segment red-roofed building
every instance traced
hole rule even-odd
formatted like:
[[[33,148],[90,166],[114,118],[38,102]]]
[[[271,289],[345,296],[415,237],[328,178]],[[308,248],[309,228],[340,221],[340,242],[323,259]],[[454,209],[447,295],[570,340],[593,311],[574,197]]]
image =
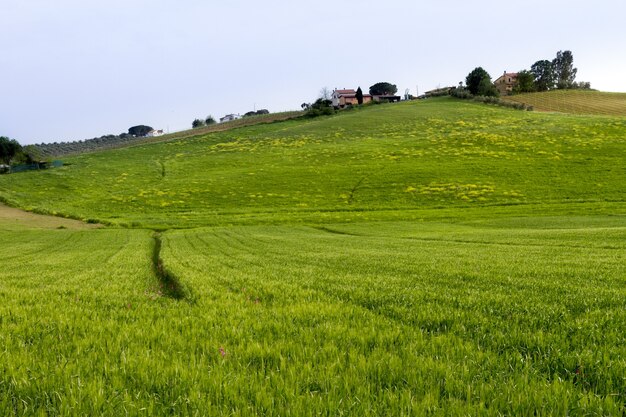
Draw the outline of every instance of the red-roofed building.
[[[335,89],[332,94],[331,100],[334,107],[339,107],[341,108],[347,105],[358,105],[358,101],[356,97],[356,90],[352,89]],[[371,94],[363,94],[363,103],[367,103],[373,100]]]
[[[508,73],[504,70],[504,74],[495,80],[494,84],[496,88],[502,96],[509,95],[511,94],[515,85],[517,81],[517,73]]]

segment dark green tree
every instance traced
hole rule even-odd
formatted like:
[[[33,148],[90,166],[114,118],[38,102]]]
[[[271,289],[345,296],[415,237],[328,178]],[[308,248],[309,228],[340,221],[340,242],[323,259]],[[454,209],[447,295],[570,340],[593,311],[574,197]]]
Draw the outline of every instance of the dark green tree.
[[[497,91],[491,82],[491,78],[488,72],[481,67],[477,67],[468,74],[466,78],[466,86],[470,93],[475,95],[497,96]]]
[[[361,89],[360,86],[359,86],[356,91],[356,98],[359,105],[362,105],[363,103],[363,94]]]
[[[395,95],[397,91],[397,86],[393,84],[386,82],[380,82],[373,85],[369,88],[369,93],[372,95]]]
[[[9,139],[8,137],[0,136],[0,161],[6,164],[10,164],[16,155],[20,153],[22,149],[21,145],[14,139]]]
[[[555,79],[553,66],[551,61],[545,60],[541,60],[534,63],[531,67],[530,71],[534,77],[534,82],[536,91],[547,91],[554,88]]]
[[[499,94],[498,90],[492,82],[490,78],[491,77],[486,77],[481,80],[481,81],[479,85],[478,94],[479,96],[492,97],[497,97]]]
[[[197,128],[201,127],[205,125],[205,121],[200,119],[194,119],[192,123],[192,128]]]
[[[535,79],[534,74],[527,70],[522,70],[517,73],[516,83],[513,88],[513,92],[517,94],[531,92],[535,91]]]
[[[573,88],[576,76],[577,70],[573,65],[573,55],[571,51],[568,50],[564,51],[558,51],[556,57],[552,62],[552,65],[554,72],[557,89],[566,89]]]
[[[149,126],[143,125],[137,125],[139,126],[134,126],[128,129],[128,133],[136,137],[143,137],[153,130],[153,128]]]
[[[208,126],[216,123],[216,121],[213,117],[213,116],[210,115],[206,117],[204,123]]]

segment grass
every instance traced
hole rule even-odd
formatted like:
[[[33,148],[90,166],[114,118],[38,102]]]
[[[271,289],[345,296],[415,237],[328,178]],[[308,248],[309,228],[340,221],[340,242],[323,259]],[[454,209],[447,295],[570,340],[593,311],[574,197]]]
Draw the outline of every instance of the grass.
[[[103,222],[109,227],[97,229],[56,229],[50,218],[25,214],[20,222],[0,221],[0,279],[0,415],[151,415],[306,416],[329,415],[379,416],[440,415],[622,415],[626,410],[626,315],[623,308],[626,272],[626,212],[624,202],[624,118],[517,112],[444,98],[412,103],[377,106],[329,118],[251,126],[184,139],[73,157],[60,169],[0,177],[0,197],[8,203],[38,212]]]
[[[625,192],[622,182],[624,177],[623,134],[626,123],[625,118],[592,118],[519,112],[444,99],[377,107],[325,119],[252,126],[185,139],[67,158],[69,166],[40,173],[26,173],[0,178],[0,196],[12,205],[47,213],[56,213],[79,219],[90,219],[127,227],[172,228],[202,227],[207,225],[311,222],[320,218],[337,221],[358,217],[379,216],[381,211],[393,211],[392,215],[409,219],[421,216],[414,211],[448,208],[524,205],[539,206],[548,211],[553,207],[575,203],[590,203],[613,210],[610,203],[624,201]]]
[[[626,93],[609,93],[596,91],[576,90],[556,90],[542,93],[529,93],[503,97],[504,100],[521,103],[532,106],[536,110],[540,111],[555,112],[584,115],[626,116]]]

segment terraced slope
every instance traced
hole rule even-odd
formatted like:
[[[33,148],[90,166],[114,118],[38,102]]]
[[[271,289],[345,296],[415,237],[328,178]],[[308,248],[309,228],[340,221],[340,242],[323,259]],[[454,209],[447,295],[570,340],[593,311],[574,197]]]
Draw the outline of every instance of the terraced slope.
[[[586,115],[596,115],[619,116],[626,117],[626,93],[610,93],[594,91],[576,90],[556,90],[552,91],[539,93],[530,93],[511,96],[503,97],[504,100],[521,103],[532,106],[536,111],[558,112],[562,113]]]

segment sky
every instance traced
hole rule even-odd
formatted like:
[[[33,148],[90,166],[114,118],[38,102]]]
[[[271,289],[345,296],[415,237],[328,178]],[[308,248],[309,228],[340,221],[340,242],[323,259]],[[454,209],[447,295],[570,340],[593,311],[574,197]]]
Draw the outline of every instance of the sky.
[[[528,69],[537,60],[554,58],[559,50],[572,50],[578,81],[589,81],[594,89],[626,93],[626,31],[623,24],[626,8],[624,0],[531,0],[509,2],[485,0],[322,0],[302,2],[291,0],[227,0],[0,0],[0,135],[16,139],[22,144],[72,141],[125,132],[132,126],[142,124],[172,132],[189,128],[193,119],[264,109],[274,112],[299,109],[301,103],[315,101],[322,88],[362,88],[366,93],[370,85],[383,81],[396,84],[400,95],[408,89],[414,95],[440,86],[457,85],[472,70],[480,65],[495,79],[502,73]]]

